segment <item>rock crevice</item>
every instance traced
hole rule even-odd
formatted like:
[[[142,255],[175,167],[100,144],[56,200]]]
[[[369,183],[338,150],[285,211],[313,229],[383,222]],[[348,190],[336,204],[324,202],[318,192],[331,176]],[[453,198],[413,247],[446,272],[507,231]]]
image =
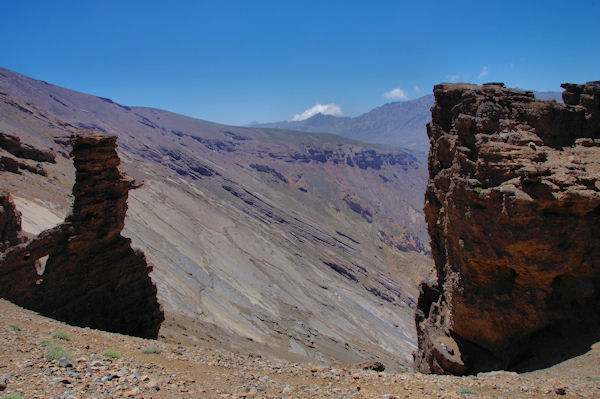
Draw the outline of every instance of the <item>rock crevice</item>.
[[[26,242],[19,235],[20,225],[18,213],[12,212],[9,196],[5,195],[2,202],[7,229],[2,238],[7,244],[0,255],[0,296],[20,305],[67,323],[148,338],[156,338],[164,316],[156,296],[156,288],[149,275],[152,269],[141,251],[132,249],[130,239],[121,236],[127,207],[128,190],[136,188],[135,182],[123,174],[118,167],[120,161],[116,152],[116,137],[85,130],[72,138],[72,154],[76,171],[76,181],[73,187],[74,201],[71,212],[62,224],[41,233],[38,237]]]
[[[415,368],[421,372],[462,374],[495,369],[517,368],[524,364],[547,364],[549,354],[558,355],[548,344],[568,340],[569,329],[560,326],[578,326],[575,330],[595,337],[600,329],[597,310],[600,305],[600,82],[590,82],[584,85],[564,84],[564,104],[534,99],[533,93],[505,88],[503,84],[472,85],[460,84],[441,84],[434,87],[435,101],[428,130],[431,146],[428,163],[430,175],[425,198],[425,212],[437,274],[436,279],[422,285],[416,316],[418,348],[415,354]]]

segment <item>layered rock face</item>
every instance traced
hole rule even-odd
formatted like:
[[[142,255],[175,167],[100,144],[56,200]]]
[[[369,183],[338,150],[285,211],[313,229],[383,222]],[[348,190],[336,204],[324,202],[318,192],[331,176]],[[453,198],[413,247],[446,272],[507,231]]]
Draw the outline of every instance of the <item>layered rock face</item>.
[[[46,151],[38,149],[28,144],[22,143],[20,138],[5,133],[0,131],[0,148],[15,157],[0,155],[0,171],[5,171],[13,173],[21,173],[20,170],[26,170],[44,176],[48,175],[46,171],[38,162],[56,163],[55,154],[51,151]],[[33,163],[30,161],[37,161],[37,163]]]
[[[501,83],[478,86],[462,84],[445,84],[434,86],[435,102],[428,130],[431,146],[429,157],[429,179],[425,200],[425,212],[437,274],[437,280],[422,284],[416,316],[419,349],[414,353],[416,369],[423,372],[462,374],[486,370],[511,368],[536,359],[543,363],[543,353],[550,354],[556,349],[547,345],[568,339],[571,333],[599,333],[598,310],[600,306],[600,82],[591,82],[584,85],[564,84],[564,104],[534,99],[533,93],[504,88]]]
[[[0,192],[0,253],[13,246],[22,243],[24,240],[21,233],[21,216],[15,206],[9,193],[5,192]]]
[[[72,324],[143,337],[156,338],[164,316],[156,296],[157,291],[149,275],[152,269],[142,252],[131,248],[130,239],[121,236],[127,207],[128,190],[136,187],[133,181],[125,176],[118,168],[120,161],[116,152],[116,137],[103,135],[96,132],[85,131],[72,139],[72,154],[76,171],[76,181],[73,189],[74,201],[71,213],[61,225],[43,232],[36,238],[23,244],[11,246],[0,255],[0,296],[49,316]],[[7,227],[20,225],[17,216],[7,199],[3,204]],[[6,240],[12,244],[19,244],[12,238]]]

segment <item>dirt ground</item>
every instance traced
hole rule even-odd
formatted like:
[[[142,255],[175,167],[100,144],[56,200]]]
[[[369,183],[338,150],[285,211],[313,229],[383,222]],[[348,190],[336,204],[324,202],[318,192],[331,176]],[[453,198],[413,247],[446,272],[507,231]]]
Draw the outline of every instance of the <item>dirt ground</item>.
[[[339,398],[397,398],[418,397],[453,398],[600,397],[600,343],[596,344],[586,353],[550,368],[529,373],[494,372],[465,377],[437,376],[414,373],[392,373],[363,370],[354,365],[324,365],[301,364],[253,354],[244,354],[203,347],[183,347],[161,341],[153,341],[67,325],[18,307],[4,300],[0,301],[0,398],[111,398],[122,397],[145,398],[312,398],[316,397]]]

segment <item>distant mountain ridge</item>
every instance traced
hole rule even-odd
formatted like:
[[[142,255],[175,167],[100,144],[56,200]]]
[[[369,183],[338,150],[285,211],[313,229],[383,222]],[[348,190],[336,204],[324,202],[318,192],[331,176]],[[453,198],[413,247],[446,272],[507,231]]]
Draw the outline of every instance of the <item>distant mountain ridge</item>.
[[[409,149],[416,153],[419,158],[424,158],[429,148],[429,142],[426,132],[426,125],[431,119],[430,109],[435,101],[431,94],[413,100],[387,103],[357,117],[338,117],[319,113],[307,119],[300,121],[286,121],[257,124],[251,126],[283,129],[319,133],[330,133],[365,142],[382,144]],[[545,100],[552,99],[562,103],[561,92],[545,91],[547,92],[534,92],[536,98]]]
[[[300,121],[286,121],[253,125],[257,127],[266,127],[309,132],[322,132],[331,133],[361,141],[382,144],[410,149],[418,153],[427,151],[429,144],[425,130],[426,123],[431,119],[429,110],[433,104],[433,95],[427,95],[414,100],[388,103],[356,117],[337,117],[330,115],[317,114],[307,119]]]

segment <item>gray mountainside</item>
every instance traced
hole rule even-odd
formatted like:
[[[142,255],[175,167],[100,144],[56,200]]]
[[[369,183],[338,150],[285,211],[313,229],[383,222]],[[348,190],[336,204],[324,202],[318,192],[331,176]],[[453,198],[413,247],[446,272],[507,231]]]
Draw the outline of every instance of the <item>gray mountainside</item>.
[[[293,359],[356,362],[379,359],[390,368],[403,369],[409,367],[416,340],[413,317],[418,283],[432,267],[422,207],[427,171],[410,152],[380,145],[368,144],[333,135],[296,132],[273,129],[225,126],[155,109],[124,106],[107,99],[68,90],[0,68],[0,131],[20,138],[26,144],[55,153],[56,163],[41,162],[26,169],[0,174],[0,187],[11,192],[23,219],[23,230],[36,234],[61,222],[70,206],[74,171],[66,137],[85,127],[118,136],[118,152],[124,171],[144,185],[129,193],[129,205],[123,235],[132,239],[132,245],[143,250],[154,269],[152,275],[166,317],[159,334],[168,341],[253,351]],[[42,168],[46,174],[32,173]],[[13,156],[0,150],[2,157]]]

